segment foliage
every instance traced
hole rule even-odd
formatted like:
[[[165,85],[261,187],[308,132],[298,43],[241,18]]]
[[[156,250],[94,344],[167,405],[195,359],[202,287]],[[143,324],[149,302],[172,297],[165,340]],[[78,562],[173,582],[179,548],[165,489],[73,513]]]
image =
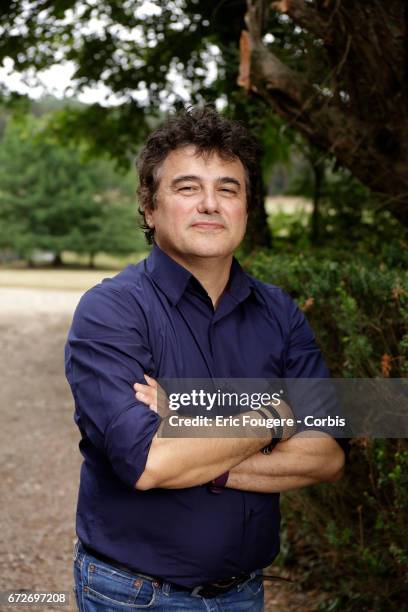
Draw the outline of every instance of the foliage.
[[[228,115],[247,122],[264,146],[263,169],[267,180],[273,162],[288,160],[291,146],[303,141],[294,136],[294,128],[322,150],[325,159],[336,159],[375,191],[387,194],[382,204],[404,222],[406,213],[405,131],[404,74],[401,50],[405,39],[402,0],[397,0],[388,12],[377,2],[372,7],[346,0],[340,2],[275,2],[271,11],[268,2],[175,0],[170,2],[133,0],[123,3],[111,0],[89,3],[73,0],[31,1],[11,0],[0,7],[0,59],[11,58],[14,71],[26,73],[33,84],[35,73],[61,62],[70,61],[75,67],[71,92],[77,94],[87,87],[101,86],[113,95],[106,100],[112,105],[71,106],[54,114],[50,128],[63,140],[86,141],[90,154],[108,153],[127,168],[130,154],[134,155],[152,126],[160,120],[164,110],[173,109],[188,102],[217,101]],[[239,38],[245,27],[244,15],[250,5],[257,5],[263,48],[277,59],[268,77],[278,79],[267,90],[265,101],[261,99],[265,83],[261,83],[256,95],[249,96],[236,84],[239,67]],[[338,190],[332,181],[331,207],[340,211],[333,220],[351,233],[350,223],[359,224],[360,207],[349,191],[341,194],[346,182],[342,179]],[[249,241],[254,245],[269,246],[265,217],[261,201],[250,221]],[[378,53],[378,40],[387,40],[387,53]],[[10,96],[3,86],[2,98],[7,102]],[[285,118],[278,118],[276,110]]]
[[[152,2],[145,11],[143,1],[135,0],[128,3],[119,3],[114,0],[103,0],[96,4],[89,4],[76,0],[55,0],[46,4],[38,0],[24,7],[20,0],[15,0],[0,8],[0,57],[12,57],[15,71],[40,71],[55,64],[55,57],[73,62],[76,67],[73,90],[78,93],[87,86],[102,85],[116,96],[115,107],[96,103],[84,108],[71,108],[66,112],[61,112],[56,128],[66,135],[87,141],[94,155],[105,149],[126,165],[129,150],[134,156],[138,145],[144,138],[150,126],[151,120],[160,116],[162,106],[168,108],[184,102],[184,96],[174,86],[174,74],[183,74],[192,99],[203,98],[198,92],[205,90],[208,73],[208,64],[213,60],[208,51],[209,39],[209,23],[204,14],[212,11],[207,1],[200,8],[193,2]]]
[[[136,230],[136,205],[131,203],[133,189],[130,181],[116,175],[110,163],[103,160],[83,162],[79,151],[72,147],[64,147],[38,136],[38,132],[41,128],[41,121],[30,117],[24,122],[9,122],[0,146],[0,248],[15,251],[21,256],[30,260],[35,250],[45,250],[53,252],[57,263],[63,250],[67,250],[89,255],[91,259],[99,252],[124,254],[137,250],[142,244],[142,234]]]
[[[383,206],[393,214],[403,226],[408,227],[408,213],[407,198],[408,177],[404,163],[408,141],[407,93],[405,83],[405,66],[401,58],[404,53],[408,33],[405,21],[406,3],[402,0],[394,0],[389,10],[385,11],[382,2],[355,2],[351,0],[332,1],[316,0],[312,2],[280,1],[272,3],[272,20],[267,20],[270,3],[265,0],[247,0],[248,8],[247,22],[249,34],[245,34],[242,57],[242,82],[272,107],[313,145],[336,158],[338,162],[381,198]],[[287,46],[275,35],[276,12],[286,22]],[[381,53],[378,49],[378,40],[382,41]]]
[[[32,81],[35,73],[54,65],[57,57],[59,62],[70,61],[75,65],[73,92],[77,94],[87,87],[101,86],[112,93],[110,105],[97,103],[87,106],[72,105],[53,114],[47,129],[62,141],[86,144],[89,155],[96,156],[106,152],[124,168],[128,168],[130,156],[134,157],[151,128],[161,120],[165,110],[173,110],[188,103],[217,102],[223,106],[225,113],[248,124],[264,145],[263,168],[266,178],[275,159],[287,159],[291,130],[283,130],[283,122],[257,98],[247,96],[237,84],[239,65],[239,37],[244,26],[245,0],[215,3],[210,1],[182,0],[146,2],[135,0],[125,3],[108,0],[90,4],[75,0],[54,0],[45,4],[40,0],[35,0],[27,5],[20,0],[13,0],[0,9],[0,59],[12,58],[15,72],[30,72]],[[251,245],[270,246],[263,201],[260,196],[250,221],[247,240]],[[3,92],[3,99],[8,100],[7,92]]]
[[[317,197],[318,235],[313,235],[313,227],[310,221],[306,244],[329,244],[335,241],[337,245],[342,244],[345,249],[351,244],[357,245],[363,243],[363,248],[375,252],[382,248],[382,244],[389,244],[391,240],[397,240],[408,236],[406,229],[400,225],[379,200],[347,170],[343,168],[337,168],[334,161],[320,154],[317,159],[323,170],[318,188],[316,190],[316,178],[313,171],[313,162],[310,153],[306,151],[306,157],[311,163],[301,165],[294,174],[286,191],[288,195],[302,196],[314,201]],[[287,234],[295,244],[299,238],[296,225],[292,231]],[[293,223],[294,218],[286,220]]]
[[[299,576],[300,587],[309,590],[318,588],[321,610],[357,611],[381,611],[391,607],[401,610],[405,605],[408,592],[408,555],[402,539],[406,531],[406,518],[408,510],[408,440],[353,439],[346,475],[339,483],[309,488],[285,495],[283,499],[282,565]],[[297,301],[306,313],[334,376],[355,377],[408,376],[408,292],[407,251],[401,253],[398,263],[393,253],[390,267],[383,256],[371,257],[363,253],[319,249],[315,252],[302,252],[295,255],[256,252],[241,261],[251,274],[264,281],[284,287]]]
[[[389,355],[391,360],[391,376],[401,376],[407,370],[408,358],[405,332],[408,319],[408,275],[406,271],[408,262],[407,250],[400,252],[400,268],[389,267],[386,257],[369,257],[366,252],[320,249],[314,252],[300,252],[296,254],[281,254],[265,251],[256,251],[243,262],[258,279],[284,287],[306,309],[307,315],[321,345],[330,368],[335,377],[373,377],[382,375],[381,365],[383,354]],[[395,266],[391,245],[389,257]],[[384,247],[384,255],[388,254]]]
[[[319,609],[325,610],[380,612],[389,608],[404,609],[408,592],[407,570],[408,566],[408,554],[403,542],[408,508],[408,444],[406,439],[354,439],[352,443],[346,474],[339,483],[315,487],[285,495],[283,501],[283,564],[288,570],[295,565],[303,589],[313,589],[317,584],[322,595]]]

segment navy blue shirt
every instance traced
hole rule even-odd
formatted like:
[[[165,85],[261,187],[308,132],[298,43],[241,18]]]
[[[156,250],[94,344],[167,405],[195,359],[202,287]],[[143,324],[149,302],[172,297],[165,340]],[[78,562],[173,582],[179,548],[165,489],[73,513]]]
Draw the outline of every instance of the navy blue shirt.
[[[328,372],[305,317],[290,297],[278,287],[265,284],[245,273],[235,258],[232,263],[229,281],[215,311],[207,293],[195,277],[155,245],[149,257],[138,264],[129,266],[112,279],[107,279],[84,294],[75,312],[66,347],[66,372],[75,400],[75,419],[82,436],[80,447],[83,457],[77,513],[77,535],[85,545],[134,570],[189,587],[267,566],[279,552],[279,493],[258,493],[227,489],[220,495],[214,495],[204,486],[179,489],[135,490],[135,484],[144,470],[151,442],[161,422],[159,415],[134,398],[134,382],[145,383],[144,372],[155,378],[325,378]]]

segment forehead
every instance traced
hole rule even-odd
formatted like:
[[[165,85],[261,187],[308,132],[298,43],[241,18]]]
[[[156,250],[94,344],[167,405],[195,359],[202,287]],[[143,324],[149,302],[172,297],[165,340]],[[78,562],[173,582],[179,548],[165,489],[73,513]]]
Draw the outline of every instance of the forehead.
[[[202,153],[198,152],[194,145],[186,145],[188,146],[178,148],[170,152],[164,160],[157,172],[157,179],[166,182],[167,180],[171,181],[174,177],[180,174],[196,175],[205,178],[219,178],[223,176],[231,176],[243,181],[245,180],[245,170],[243,165],[239,158],[225,159],[216,151]]]

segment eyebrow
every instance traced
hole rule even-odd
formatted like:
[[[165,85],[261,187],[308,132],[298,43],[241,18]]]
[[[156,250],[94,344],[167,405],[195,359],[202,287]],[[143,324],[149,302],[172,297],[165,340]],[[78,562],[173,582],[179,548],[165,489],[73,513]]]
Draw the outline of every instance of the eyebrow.
[[[197,175],[183,175],[177,177],[172,180],[171,185],[173,187],[177,186],[180,183],[186,181],[196,181],[200,182],[201,178]],[[233,177],[225,176],[217,178],[217,182],[222,184],[231,183],[241,187],[241,184],[239,180]]]

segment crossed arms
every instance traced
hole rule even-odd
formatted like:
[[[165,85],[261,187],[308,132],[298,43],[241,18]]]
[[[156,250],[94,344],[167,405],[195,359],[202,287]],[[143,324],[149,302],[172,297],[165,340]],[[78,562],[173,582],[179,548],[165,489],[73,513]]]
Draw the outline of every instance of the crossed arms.
[[[266,492],[284,491],[339,478],[344,464],[344,453],[336,441],[328,435],[320,433],[315,436],[299,434],[277,444],[270,455],[264,455],[258,451],[270,442],[270,435],[265,428],[265,437],[225,438],[172,438],[160,436],[161,419],[154,408],[155,381],[150,378],[151,384],[136,384],[137,398],[131,393],[134,380],[143,381],[143,372],[155,371],[154,363],[147,340],[148,334],[143,311],[128,297],[108,283],[105,287],[99,286],[84,295],[76,311],[66,347],[66,373],[74,395],[77,409],[77,421],[82,433],[108,460],[120,479],[129,486],[141,490],[156,488],[182,488],[204,484],[229,470],[227,487],[249,491]],[[304,341],[297,352],[304,355]],[[145,397],[138,395],[143,390]]]
[[[257,492],[282,492],[325,481],[334,481],[340,478],[344,465],[344,452],[333,438],[320,432],[301,433],[277,444],[270,455],[265,455],[259,451],[270,442],[270,435],[265,429],[265,437],[235,438],[172,438],[160,437],[160,427],[152,441],[144,471],[134,486],[139,490],[147,490],[153,488],[184,488],[203,484],[210,481],[229,469],[229,476],[225,487]],[[146,377],[147,385],[135,384],[136,397],[153,410],[157,410],[157,383],[153,378]]]

